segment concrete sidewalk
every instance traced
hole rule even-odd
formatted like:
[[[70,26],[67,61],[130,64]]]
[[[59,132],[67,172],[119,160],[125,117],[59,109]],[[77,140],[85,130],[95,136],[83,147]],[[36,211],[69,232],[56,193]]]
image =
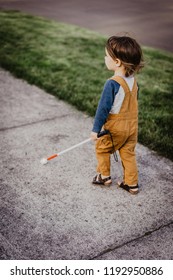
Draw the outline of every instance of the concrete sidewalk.
[[[93,119],[78,111],[69,105],[44,92],[37,87],[29,85],[24,81],[15,78],[1,68],[0,73],[0,188],[1,195],[0,200],[0,259],[173,259],[173,197],[172,193],[173,181],[173,163],[167,159],[159,156],[142,145],[137,145],[137,155],[139,164],[140,192],[136,197],[116,187],[116,180],[121,177],[121,164],[112,162],[112,169],[113,185],[109,188],[102,188],[94,186],[90,183],[95,173],[95,166],[94,145],[89,143],[64,155],[43,167],[40,163],[41,158],[62,150],[89,137]]]

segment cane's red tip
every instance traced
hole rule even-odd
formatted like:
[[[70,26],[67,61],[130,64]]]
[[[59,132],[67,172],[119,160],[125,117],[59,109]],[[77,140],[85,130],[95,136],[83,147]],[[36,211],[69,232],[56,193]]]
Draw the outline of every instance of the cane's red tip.
[[[50,160],[57,157],[58,155],[59,154],[55,154],[46,159],[49,160]]]

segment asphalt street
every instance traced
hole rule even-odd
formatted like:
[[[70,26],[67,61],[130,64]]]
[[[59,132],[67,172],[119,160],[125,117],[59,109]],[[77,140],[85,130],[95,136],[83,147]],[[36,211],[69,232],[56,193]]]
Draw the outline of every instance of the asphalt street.
[[[167,50],[173,52],[173,7],[172,0],[165,0],[164,2],[160,0],[134,0],[130,1],[126,0],[119,1],[115,0],[68,0],[29,0],[31,1],[23,0],[0,0],[0,8],[5,9],[11,9],[23,11],[35,15],[37,15],[64,22],[88,28],[99,32],[108,36],[118,34],[123,34],[127,33],[137,39],[142,44],[148,46]]]

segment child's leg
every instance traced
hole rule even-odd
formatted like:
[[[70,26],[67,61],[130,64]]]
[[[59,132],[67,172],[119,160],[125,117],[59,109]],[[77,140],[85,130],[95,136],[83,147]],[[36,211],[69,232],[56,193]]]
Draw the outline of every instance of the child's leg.
[[[96,155],[98,163],[97,168],[97,172],[101,174],[103,176],[110,176],[110,153],[103,153],[105,154],[100,153],[97,151],[96,150]]]
[[[134,186],[138,184],[138,174],[136,158],[135,152],[135,148],[137,140],[137,136],[136,133],[131,136],[130,136],[126,142],[119,150],[120,155],[122,162],[122,163],[124,170],[124,184],[126,184],[130,186]]]
[[[112,150],[112,143],[110,137],[111,136],[105,136],[101,138],[103,139],[98,139],[96,143],[96,155],[98,163],[97,168],[97,172],[101,174],[103,176],[110,176],[110,154]]]

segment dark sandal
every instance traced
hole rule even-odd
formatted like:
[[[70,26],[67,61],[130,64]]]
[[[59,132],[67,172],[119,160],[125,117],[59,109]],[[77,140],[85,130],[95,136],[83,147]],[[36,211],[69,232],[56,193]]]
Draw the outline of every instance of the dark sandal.
[[[111,185],[112,181],[111,180],[111,176],[107,177],[103,179],[102,180],[101,174],[97,174],[99,175],[96,175],[93,179],[92,183],[95,184],[108,186]],[[108,182],[109,181],[111,182]]]
[[[122,181],[122,183],[118,184],[119,187],[129,192],[130,193],[135,195],[135,193],[136,195],[139,191],[138,187],[139,188],[138,184],[135,186],[130,186],[126,184],[125,185]],[[134,191],[133,190],[133,189],[138,189]]]

